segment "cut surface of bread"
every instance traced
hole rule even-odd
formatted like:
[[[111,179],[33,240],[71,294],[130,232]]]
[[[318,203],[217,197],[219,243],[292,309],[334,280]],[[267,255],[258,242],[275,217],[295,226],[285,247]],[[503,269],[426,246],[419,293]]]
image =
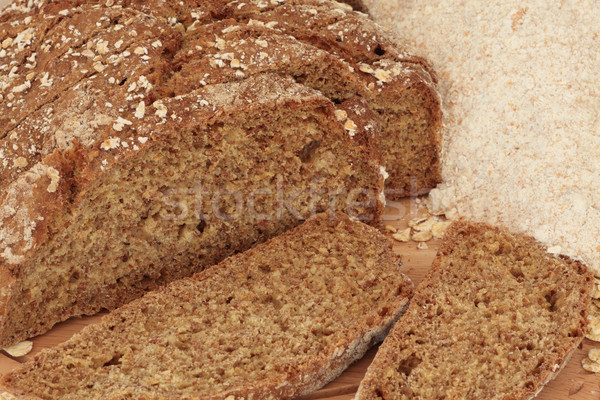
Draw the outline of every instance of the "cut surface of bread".
[[[457,222],[449,228],[431,270],[418,288],[404,317],[397,323],[383,343],[359,388],[356,398],[360,400],[453,399],[529,399],[536,395],[542,388],[562,367],[583,339],[593,275],[580,262],[547,253],[545,248],[531,237],[510,233],[504,229],[468,222]]]
[[[339,213],[315,215],[301,226],[193,276],[170,284],[112,312],[99,323],[88,327],[63,344],[43,352],[17,370],[1,378],[5,389],[22,399],[114,399],[131,398],[158,399],[292,398],[316,389],[333,379],[384,335],[404,310],[412,293],[412,283],[399,270],[399,261],[387,239],[375,229]]]

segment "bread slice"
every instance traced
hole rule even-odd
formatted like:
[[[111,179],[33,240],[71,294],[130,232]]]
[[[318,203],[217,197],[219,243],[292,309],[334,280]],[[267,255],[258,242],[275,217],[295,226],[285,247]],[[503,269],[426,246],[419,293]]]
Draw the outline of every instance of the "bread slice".
[[[131,397],[148,399],[183,398],[187,399],[266,398],[288,399],[311,392],[333,379],[384,335],[405,309],[412,292],[412,284],[399,270],[399,261],[387,239],[377,230],[339,214],[318,214],[299,227],[251,250],[227,259],[214,267],[149,294],[109,314],[98,324],[89,326],[69,340],[53,349],[45,350],[17,370],[3,377],[1,383],[5,389],[22,399],[113,399]]]
[[[531,399],[562,368],[583,339],[593,276],[581,262],[547,253],[545,248],[532,238],[483,224],[459,222],[449,228],[431,270],[418,288],[407,312],[392,330],[381,347],[358,390],[357,400],[376,399]]]
[[[440,101],[436,90],[437,78],[426,61],[409,53],[401,44],[400,40],[391,36],[366,16],[349,10],[331,1],[283,1],[280,6],[267,11],[260,12],[259,2],[250,2],[257,10],[245,7],[232,11],[235,17],[253,24],[274,25],[274,29],[293,36],[298,40],[331,53],[354,65],[354,69],[366,79],[374,79],[368,84],[370,105],[382,118],[382,153],[389,177],[386,181],[386,197],[397,198],[426,193],[441,181],[440,162],[440,142],[441,120]]]
[[[401,197],[409,193],[419,194],[434,186],[435,179],[425,184],[425,176],[429,179],[434,175],[424,170],[418,173],[415,168],[435,169],[437,164],[436,145],[430,147],[431,153],[428,155],[422,153],[422,150],[436,141],[435,134],[427,139],[427,133],[416,133],[415,129],[432,129],[433,134],[438,130],[425,127],[434,117],[431,113],[437,100],[432,87],[425,87],[422,66],[395,60],[393,57],[382,57],[374,63],[357,62],[351,57],[347,60],[331,52],[288,35],[285,29],[269,28],[268,22],[250,24],[230,19],[208,24],[188,31],[184,42],[185,44],[175,57],[176,72],[161,89],[168,91],[161,96],[186,92],[190,88],[241,79],[245,77],[267,71],[292,76],[298,82],[317,90],[336,103],[359,98],[363,100],[370,112],[377,116],[378,125],[382,125],[381,150],[389,177],[386,193],[388,197]],[[418,118],[425,124],[421,128],[415,128],[413,125]],[[351,119],[344,121],[350,129],[355,122]],[[405,107],[414,107],[409,113]],[[398,196],[391,195],[397,189]],[[404,183],[399,184],[399,176]]]

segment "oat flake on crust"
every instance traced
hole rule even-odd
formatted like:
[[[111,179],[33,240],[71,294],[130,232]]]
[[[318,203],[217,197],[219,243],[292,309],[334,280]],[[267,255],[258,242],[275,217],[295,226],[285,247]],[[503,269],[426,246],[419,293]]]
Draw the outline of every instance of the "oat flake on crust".
[[[440,77],[440,89],[444,103],[443,184],[431,192],[430,199],[434,213],[448,211],[476,220],[507,225],[511,229],[531,234],[549,246],[560,245],[563,253],[583,260],[600,275],[600,127],[600,2],[588,0],[562,0],[551,4],[545,1],[496,1],[431,0],[424,2],[404,0],[365,0],[375,19],[412,43],[420,53],[431,60]]]

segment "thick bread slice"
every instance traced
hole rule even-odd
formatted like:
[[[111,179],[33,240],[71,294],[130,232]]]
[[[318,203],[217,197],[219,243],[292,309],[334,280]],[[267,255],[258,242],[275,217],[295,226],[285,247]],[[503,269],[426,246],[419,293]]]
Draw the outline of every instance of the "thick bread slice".
[[[374,65],[345,60],[334,54],[299,40],[278,30],[276,25],[272,30],[263,24],[247,24],[228,19],[189,30],[185,37],[182,49],[175,55],[174,67],[177,71],[160,89],[166,91],[158,96],[174,95],[207,85],[241,79],[257,73],[270,72],[291,76],[298,82],[317,90],[338,104],[350,100],[361,99],[375,119],[376,125],[404,124],[392,134],[384,129],[378,140],[388,144],[377,144],[384,154],[389,153],[386,149],[389,145],[396,151],[401,148],[397,143],[412,143],[412,139],[405,135],[409,126],[398,121],[410,119],[414,122],[414,115],[399,109],[414,101],[412,87],[423,80],[417,75],[407,78],[411,67],[402,62],[397,62],[392,59],[381,59]],[[355,121],[342,113],[341,121],[347,126],[348,134],[356,138]],[[426,113],[431,112],[427,105],[413,103],[415,113],[421,112]],[[371,126],[371,135],[381,130]],[[415,172],[403,167],[403,174]],[[419,102],[423,100],[423,92],[418,92]],[[415,167],[421,163],[412,163]],[[386,193],[390,194],[389,186]]]
[[[23,399],[103,399],[142,398],[147,399],[287,399],[311,392],[333,379],[384,335],[404,310],[412,293],[412,284],[399,270],[398,261],[388,240],[377,230],[339,214],[319,214],[301,226],[251,250],[232,257],[190,278],[179,281],[120,308],[59,346],[44,351],[23,367],[1,378],[6,390]]]
[[[404,318],[394,327],[379,350],[358,390],[356,400],[386,399],[391,400],[422,399],[528,399],[536,395],[555,373],[559,371],[583,339],[593,276],[581,262],[547,253],[545,248],[530,237],[511,233],[503,229],[475,223],[458,222],[449,229],[431,270],[419,287]]]

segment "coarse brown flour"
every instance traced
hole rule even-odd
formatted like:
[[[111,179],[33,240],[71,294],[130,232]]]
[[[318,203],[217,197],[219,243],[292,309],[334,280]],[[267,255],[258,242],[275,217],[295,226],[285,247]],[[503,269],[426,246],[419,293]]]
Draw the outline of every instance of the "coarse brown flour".
[[[583,260],[600,274],[600,117],[600,2],[584,0],[564,0],[551,3],[544,1],[491,1],[437,0],[422,1],[406,0],[365,0],[374,18],[410,42],[432,61],[440,76],[440,87],[445,109],[444,124],[443,183],[429,195],[433,211],[464,216],[475,220],[503,224],[512,229],[531,234],[557,251]]]

